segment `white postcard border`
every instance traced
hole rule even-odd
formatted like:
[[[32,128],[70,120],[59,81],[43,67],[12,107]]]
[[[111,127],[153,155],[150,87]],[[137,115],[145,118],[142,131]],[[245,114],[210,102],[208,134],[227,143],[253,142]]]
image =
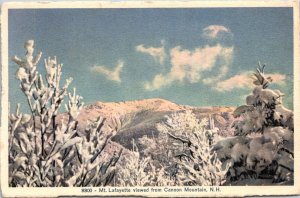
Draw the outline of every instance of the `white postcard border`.
[[[76,1],[68,2],[19,2],[3,3],[1,13],[1,52],[2,77],[1,82],[2,86],[1,101],[1,123],[0,133],[1,137],[0,148],[1,170],[0,174],[1,178],[1,192],[4,197],[23,197],[68,196],[72,195],[91,196],[95,195],[110,196],[126,196],[126,195],[158,197],[159,196],[170,196],[174,197],[181,196],[223,196],[268,195],[292,195],[300,193],[299,179],[300,167],[299,163],[300,151],[300,94],[299,41],[299,1],[292,1],[224,1],[171,1],[150,1],[144,2],[140,1],[124,2],[95,2],[97,1],[85,2]],[[131,193],[122,193],[116,192],[102,193],[98,191],[102,188],[96,187],[92,188],[92,192],[87,194],[81,190],[85,188],[73,187],[52,187],[38,188],[30,187],[14,188],[8,186],[8,95],[8,63],[9,59],[8,54],[8,9],[25,9],[64,8],[97,8],[101,9],[110,8],[196,8],[194,7],[204,8],[223,7],[221,8],[232,7],[293,7],[294,19],[294,96],[295,144],[294,150],[295,154],[295,159],[294,186],[220,186],[220,192],[211,192],[209,187],[203,187],[209,192],[196,192],[192,193],[176,192],[164,192],[165,188],[174,189],[181,187],[154,187],[157,189],[162,189],[162,193],[132,193],[134,187],[129,187]],[[114,189],[114,187],[106,187],[107,191]],[[123,189],[121,187],[116,188]]]

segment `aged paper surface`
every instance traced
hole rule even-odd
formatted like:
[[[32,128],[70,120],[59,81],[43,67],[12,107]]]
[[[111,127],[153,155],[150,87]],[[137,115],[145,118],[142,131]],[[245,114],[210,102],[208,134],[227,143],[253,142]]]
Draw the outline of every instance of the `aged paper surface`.
[[[249,2],[245,1],[223,2],[194,1],[112,2],[93,2],[25,2],[3,3],[1,11],[1,192],[2,197],[112,196],[189,197],[271,195],[299,195],[299,100],[299,1]]]

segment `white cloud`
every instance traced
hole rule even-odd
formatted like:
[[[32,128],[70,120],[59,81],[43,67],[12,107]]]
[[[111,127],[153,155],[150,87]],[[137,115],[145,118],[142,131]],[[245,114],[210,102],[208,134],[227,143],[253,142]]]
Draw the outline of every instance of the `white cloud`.
[[[170,71],[166,74],[157,74],[151,82],[145,82],[145,89],[150,90],[155,90],[160,88],[171,84],[176,81],[182,82],[185,81],[192,83],[198,83],[201,79],[201,74],[205,71],[210,71],[214,67],[217,60],[222,62],[223,67],[227,67],[227,65],[230,61],[232,57],[233,53],[233,47],[224,47],[220,44],[213,46],[207,45],[203,47],[196,48],[195,50],[191,51],[187,49],[183,49],[179,46],[175,47],[170,50],[170,61],[172,65]],[[226,70],[227,69],[223,69],[225,74]]]
[[[220,71],[217,75],[212,77],[208,77],[202,80],[204,84],[211,84],[215,83],[224,77],[225,77],[228,72],[229,69],[227,65],[228,64],[224,65],[220,67]]]
[[[172,81],[168,76],[170,74],[165,75],[161,74],[157,74],[154,78],[152,82],[147,82],[144,84],[144,88],[147,90],[151,91],[159,89],[163,86],[166,86],[172,83],[173,79]]]
[[[239,74],[232,77],[223,81],[218,82],[216,85],[215,89],[219,91],[229,91],[233,89],[240,88],[244,88],[251,87],[252,85],[253,80],[250,73],[242,73],[244,74]]]
[[[195,83],[202,82],[205,84],[213,84],[225,77],[228,72],[233,55],[234,47],[231,45],[226,45],[220,44],[227,39],[223,36],[230,36],[229,38],[233,36],[229,28],[219,25],[210,25],[202,30],[202,37],[210,40],[214,40],[214,45],[207,45],[198,47],[193,50],[188,49],[184,49],[180,46],[172,48],[169,53],[171,67],[169,71],[165,73],[159,73],[154,76],[153,80],[145,83],[144,86],[146,90],[156,90],[166,86],[168,86],[175,82],[182,82]],[[158,60],[158,57],[165,57],[164,47],[162,43],[162,48],[145,48],[142,44],[136,47],[137,51],[147,53],[154,57]],[[213,70],[213,72],[209,71]]]
[[[234,89],[238,89],[253,88],[253,78],[251,78],[252,74],[251,72],[244,72],[246,73],[238,74],[230,78],[223,81],[218,82],[216,85],[215,89],[218,91],[222,92],[229,91]],[[265,76],[270,77],[273,79],[272,83],[278,84],[282,84],[285,83],[286,76],[282,74],[265,74]]]
[[[203,31],[202,36],[207,39],[214,39],[218,38],[221,34],[233,35],[232,34],[229,28],[226,27],[221,25],[210,25],[203,29]]]
[[[124,62],[120,60],[119,60],[117,64],[114,69],[111,70],[107,68],[108,67],[102,65],[100,66],[93,66],[91,69],[91,71],[99,73],[104,75],[107,79],[118,82],[120,83],[121,81],[120,75],[122,71],[124,64]]]
[[[143,44],[136,46],[136,51],[143,53],[148,54],[154,58],[155,60],[156,61],[160,63],[162,66],[166,56],[165,49],[163,43],[163,41],[160,43],[162,43],[161,47],[155,47],[149,46],[151,47],[145,47]]]
[[[274,73],[276,74],[267,74],[265,75],[271,77],[272,81],[273,80],[272,82],[276,84],[285,84],[286,80],[285,82],[286,78],[286,75],[280,74],[278,74]]]

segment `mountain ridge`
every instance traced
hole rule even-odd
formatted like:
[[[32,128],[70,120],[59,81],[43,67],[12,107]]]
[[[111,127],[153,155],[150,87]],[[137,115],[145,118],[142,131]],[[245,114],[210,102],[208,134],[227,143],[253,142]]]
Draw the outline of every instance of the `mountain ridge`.
[[[172,114],[172,113],[190,110],[195,114],[198,119],[212,117],[216,126],[222,130],[229,126],[232,119],[232,113],[235,108],[226,106],[224,107],[196,107],[177,104],[171,101],[159,98],[153,98],[147,99],[129,101],[115,102],[104,102],[98,101],[92,104],[87,105],[82,108],[77,119],[79,124],[78,125],[79,129],[84,133],[84,129],[88,122],[95,121],[100,116],[105,118],[109,126],[115,128],[118,133],[111,139],[127,148],[130,148],[132,139],[138,139],[145,135],[148,136],[157,136],[159,132],[157,131],[156,126],[159,122],[164,122],[167,116]]]

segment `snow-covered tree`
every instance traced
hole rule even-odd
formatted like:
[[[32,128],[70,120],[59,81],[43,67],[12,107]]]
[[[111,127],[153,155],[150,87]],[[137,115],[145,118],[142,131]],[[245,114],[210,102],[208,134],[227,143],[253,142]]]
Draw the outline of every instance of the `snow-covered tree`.
[[[273,80],[264,73],[265,66],[259,64],[256,73],[254,73],[254,82],[255,87],[250,95],[246,97],[246,104],[238,107],[234,112],[236,119],[232,126],[234,127],[236,137],[226,139],[219,142],[214,146],[214,150],[218,152],[219,158],[223,161],[231,161],[232,165],[230,170],[231,180],[240,180],[244,178],[252,178],[271,179],[275,182],[293,182],[294,158],[293,149],[294,125],[293,112],[284,106],[282,100],[284,94],[277,90],[273,90],[268,87]]]
[[[173,142],[172,156],[177,164],[176,169],[172,174],[174,175],[175,179],[179,185],[205,185],[209,186],[222,185],[226,182],[226,174],[230,164],[222,164],[218,158],[216,152],[212,150],[211,143],[214,141],[211,139],[216,131],[207,128],[209,122],[204,118],[200,122],[191,111],[186,111],[184,112],[179,112],[168,116],[166,122],[158,124],[157,128],[161,132],[167,134]]]
[[[42,55],[41,51],[34,56],[34,40],[28,40],[25,44],[26,54],[24,58],[19,58],[15,55],[12,59],[19,67],[16,73],[16,77],[20,82],[20,87],[25,96],[30,109],[31,114],[24,114],[20,112],[20,105],[17,106],[16,113],[9,115],[9,186],[45,186],[49,187],[58,186],[94,186],[107,185],[112,179],[114,175],[114,169],[120,153],[110,156],[105,155],[103,151],[111,135],[103,132],[104,119],[99,118],[89,125],[86,131],[88,136],[80,136],[78,133],[78,124],[77,117],[83,105],[81,96],[76,95],[76,89],[74,88],[73,93],[68,94],[67,89],[73,79],[67,79],[65,85],[61,87],[60,83],[62,71],[62,64],[58,64],[56,57],[52,58],[48,58],[44,60],[44,65],[46,69],[45,80],[42,75],[37,72],[38,64]],[[66,116],[61,118],[60,123],[57,122],[58,112],[67,94],[69,97],[66,106]]]

